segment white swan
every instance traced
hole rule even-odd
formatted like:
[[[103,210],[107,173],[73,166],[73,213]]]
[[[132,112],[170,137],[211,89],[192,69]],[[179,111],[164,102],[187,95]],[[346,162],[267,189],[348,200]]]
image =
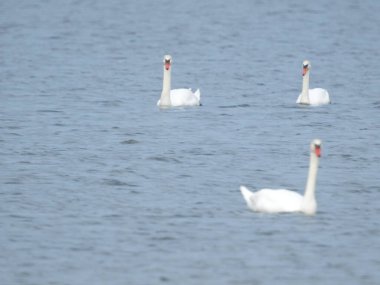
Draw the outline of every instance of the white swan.
[[[308,215],[312,215],[316,213],[317,207],[317,203],[315,197],[315,190],[318,167],[319,158],[321,154],[321,140],[316,139],[311,142],[311,147],[309,171],[304,195],[284,189],[262,189],[256,192],[252,192],[244,186],[240,187],[241,192],[249,208],[254,211],[270,213],[293,212],[301,212]]]
[[[191,89],[177,89],[171,90],[171,71],[172,59],[170,55],[165,55],[164,60],[163,88],[160,99],[158,100],[157,105],[161,107],[180,106],[200,106],[200,92],[199,88],[194,94]]]
[[[309,76],[311,65],[309,61],[305,60],[303,63],[303,72],[302,74],[303,76],[302,91],[298,98],[296,102],[297,104],[314,105],[320,105],[327,104],[331,103],[327,90],[320,88],[309,89]]]

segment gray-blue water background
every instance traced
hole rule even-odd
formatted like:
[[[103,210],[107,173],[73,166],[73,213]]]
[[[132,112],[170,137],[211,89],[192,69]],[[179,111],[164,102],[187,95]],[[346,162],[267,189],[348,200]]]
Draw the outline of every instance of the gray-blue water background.
[[[221,1],[85,0],[53,1],[1,0],[0,6],[0,284],[318,284],[380,284],[380,166],[380,95],[379,91],[380,19],[380,0],[347,1]],[[309,142],[318,137],[324,142],[317,187],[318,213],[313,218],[298,214],[276,215],[257,214],[248,210],[239,192],[240,183],[257,190],[265,187],[290,189],[303,193],[307,174]],[[167,52],[173,56],[172,88],[201,88],[203,107],[160,110],[155,106],[162,88],[162,58]],[[322,87],[329,91],[333,104],[317,108],[295,106],[301,87],[301,66],[304,59],[311,60],[311,87]]]

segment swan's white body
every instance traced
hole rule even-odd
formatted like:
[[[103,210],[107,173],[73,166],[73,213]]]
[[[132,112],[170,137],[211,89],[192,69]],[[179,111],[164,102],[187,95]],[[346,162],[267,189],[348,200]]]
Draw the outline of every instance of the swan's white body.
[[[262,189],[256,192],[252,192],[244,186],[240,187],[241,192],[249,208],[254,211],[259,212],[273,213],[294,212],[301,212],[305,214],[312,215],[316,213],[317,207],[317,203],[315,197],[315,191],[321,142],[320,140],[314,140],[311,145],[310,163],[308,177],[304,195],[285,189]]]
[[[177,89],[171,90],[171,56],[167,54],[164,58],[164,68],[163,83],[163,87],[160,99],[158,100],[157,105],[161,107],[169,107],[174,106],[172,107],[183,106],[200,106],[200,91],[199,89],[194,92],[190,89]]]
[[[331,103],[330,99],[329,94],[326,89],[320,88],[309,89],[309,85],[310,69],[311,66],[309,61],[304,61],[303,64],[303,76],[302,91],[298,98],[296,102],[297,104],[314,105],[320,105],[329,104]]]
[[[190,89],[180,88],[182,89],[174,89],[169,91],[169,95],[165,94],[164,96],[170,96],[170,103],[161,105],[161,101],[162,95],[161,98],[158,100],[157,105],[160,106],[171,106],[175,107],[180,106],[199,106],[200,104],[200,90],[198,89],[194,92]]]
[[[319,105],[330,104],[331,102],[327,90],[320,88],[313,88],[315,89],[310,89],[307,91],[307,95],[305,95],[302,92],[299,96],[296,103],[298,104],[315,105]],[[308,99],[304,99],[302,98],[306,96],[308,97]],[[307,103],[304,102],[309,102]]]
[[[248,207],[255,211],[260,212],[274,213],[285,212],[295,212],[300,211],[303,199],[303,196],[298,193],[284,189],[262,189],[254,193],[249,190],[244,186],[241,186],[240,189],[245,200],[246,200]]]

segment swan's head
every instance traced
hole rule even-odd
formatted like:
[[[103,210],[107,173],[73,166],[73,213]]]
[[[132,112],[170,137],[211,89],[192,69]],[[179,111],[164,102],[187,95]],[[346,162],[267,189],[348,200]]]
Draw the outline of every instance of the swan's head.
[[[302,75],[304,76],[309,70],[311,66],[310,62],[308,60],[304,60],[306,61],[303,61],[303,70]]]
[[[311,152],[313,153],[318,157],[322,156],[321,155],[321,149],[322,141],[319,139],[314,139],[311,143]]]
[[[172,57],[169,55],[165,55],[164,58],[163,62],[164,64],[165,69],[168,70],[170,69],[172,62]]]

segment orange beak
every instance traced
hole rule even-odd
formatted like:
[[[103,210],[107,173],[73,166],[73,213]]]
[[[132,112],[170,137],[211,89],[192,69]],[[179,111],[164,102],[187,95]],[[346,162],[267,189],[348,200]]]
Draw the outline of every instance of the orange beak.
[[[316,157],[321,157],[321,150],[320,146],[316,146],[315,149],[315,154],[318,156]]]
[[[165,62],[165,69],[168,70],[170,69],[170,64],[171,66],[170,62]]]
[[[308,67],[303,67],[302,76],[305,76],[306,72],[307,74],[308,68]]]

